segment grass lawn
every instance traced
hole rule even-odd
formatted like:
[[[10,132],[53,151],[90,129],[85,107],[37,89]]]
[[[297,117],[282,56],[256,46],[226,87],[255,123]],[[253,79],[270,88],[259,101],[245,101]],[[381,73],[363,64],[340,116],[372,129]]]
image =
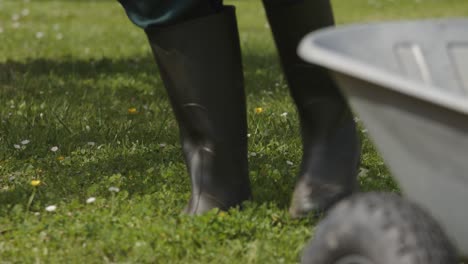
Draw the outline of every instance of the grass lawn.
[[[301,155],[297,118],[278,64],[273,44],[259,0],[227,1],[238,6],[248,100],[250,171],[255,199],[242,211],[233,210],[226,214],[213,212],[200,217],[187,217],[180,214],[189,196],[189,179],[182,160],[176,124],[143,32],[131,24],[116,1],[86,1],[0,0],[0,263],[155,263],[296,263],[303,246],[312,235],[316,219],[292,220],[286,213]],[[468,16],[468,0],[334,0],[337,23],[425,17]],[[362,129],[363,155],[360,177],[361,190],[399,191]],[[31,180],[41,180],[40,186],[31,187]],[[265,110],[257,115],[254,110],[260,106]],[[45,209],[52,205],[57,207],[52,213]],[[91,196],[96,200],[87,204]]]

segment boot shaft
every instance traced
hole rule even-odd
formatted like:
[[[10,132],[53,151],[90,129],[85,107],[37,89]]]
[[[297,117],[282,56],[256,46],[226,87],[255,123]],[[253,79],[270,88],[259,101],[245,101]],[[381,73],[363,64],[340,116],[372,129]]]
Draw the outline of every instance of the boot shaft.
[[[179,126],[184,156],[192,183],[192,197],[185,211],[190,214],[198,214],[215,207],[225,209],[239,204],[251,196],[247,160],[247,135],[246,106],[243,85],[243,75],[239,40],[234,8],[226,6],[222,12],[169,26],[148,28],[145,30],[149,40]]]

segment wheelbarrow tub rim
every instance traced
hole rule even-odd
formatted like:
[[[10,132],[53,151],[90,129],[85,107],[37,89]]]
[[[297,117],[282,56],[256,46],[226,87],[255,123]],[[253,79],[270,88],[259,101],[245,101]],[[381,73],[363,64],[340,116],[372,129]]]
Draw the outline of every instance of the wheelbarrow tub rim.
[[[468,25],[468,19],[458,18],[446,19],[414,20],[382,22],[369,24],[353,24],[344,26],[330,27],[307,34],[300,43],[297,50],[299,56],[308,62],[320,65],[340,73],[388,88],[389,90],[420,99],[463,114],[468,115],[468,98],[445,92],[439,87],[410,79],[387,70],[382,67],[377,67],[369,63],[362,62],[350,56],[331,49],[319,44],[318,40],[326,38],[331,35],[340,34],[340,32],[355,31],[359,31],[367,29],[370,27],[384,27],[390,25],[396,25],[405,26],[405,24],[409,24],[433,22],[439,23],[446,22],[466,22]]]

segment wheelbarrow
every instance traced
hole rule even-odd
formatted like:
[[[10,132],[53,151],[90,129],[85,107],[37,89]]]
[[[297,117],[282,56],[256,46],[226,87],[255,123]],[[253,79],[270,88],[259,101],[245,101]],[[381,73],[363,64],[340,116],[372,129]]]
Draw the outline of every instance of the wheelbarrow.
[[[405,21],[346,26],[322,30],[308,35],[299,43],[298,54],[306,61],[327,68],[367,130],[371,139],[400,186],[405,199],[396,194],[380,193],[359,194],[336,205],[318,225],[314,237],[305,249],[302,258],[302,263],[335,264],[444,264],[459,263],[459,257],[468,257],[468,19],[442,19],[440,20]]]

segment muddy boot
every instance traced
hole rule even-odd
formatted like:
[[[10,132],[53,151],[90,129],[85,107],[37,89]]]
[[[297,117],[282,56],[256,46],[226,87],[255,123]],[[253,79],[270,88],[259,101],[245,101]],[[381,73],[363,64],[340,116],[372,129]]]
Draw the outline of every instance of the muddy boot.
[[[184,212],[188,214],[200,214],[217,207],[222,210],[237,206],[251,198],[250,182],[248,177],[246,108],[243,84],[243,75],[239,40],[234,7],[225,7],[217,13],[193,19],[173,25],[145,29],[178,122],[185,161],[191,178],[192,188],[191,198]]]
[[[349,108],[337,87],[323,68],[306,63],[299,58],[296,52],[299,42],[307,33],[334,24],[332,12],[329,0],[263,0],[267,15],[279,53],[283,69],[290,88],[290,92],[296,104],[300,120],[303,148],[302,161],[290,208],[290,214],[294,217],[304,216],[311,212],[321,212],[337,201],[351,194],[355,188],[357,172],[360,158],[360,146],[354,120]]]

